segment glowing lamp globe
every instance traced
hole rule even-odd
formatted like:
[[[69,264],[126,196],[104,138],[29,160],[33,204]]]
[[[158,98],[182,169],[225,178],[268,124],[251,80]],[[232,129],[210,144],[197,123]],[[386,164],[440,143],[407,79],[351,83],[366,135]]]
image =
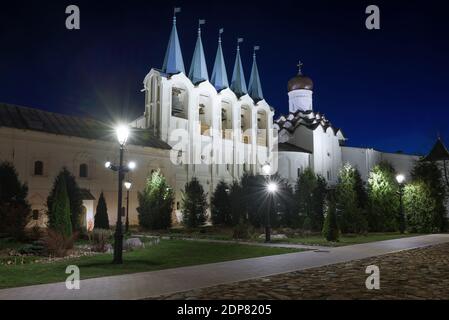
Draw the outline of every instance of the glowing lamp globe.
[[[396,176],[396,179],[399,184],[403,184],[405,180],[405,176],[401,174],[400,174]]]
[[[124,125],[121,125],[117,127],[116,130],[117,139],[120,145],[123,146],[125,145],[128,139],[129,135],[129,130],[128,126]]]
[[[267,187],[268,192],[273,193],[275,193],[277,191],[278,187],[276,183],[272,182],[268,184]]]

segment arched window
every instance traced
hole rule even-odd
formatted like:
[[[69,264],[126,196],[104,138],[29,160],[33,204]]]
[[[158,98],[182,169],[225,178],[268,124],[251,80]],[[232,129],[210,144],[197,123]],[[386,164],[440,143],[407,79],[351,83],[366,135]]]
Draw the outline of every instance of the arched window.
[[[81,164],[79,168],[79,177],[82,178],[87,178],[88,176],[88,165],[86,164]]]
[[[268,116],[266,111],[262,110],[257,112],[257,144],[260,146],[267,146],[267,130]]]
[[[251,144],[251,109],[247,106],[242,106],[241,108],[240,123],[241,134],[242,142],[245,144]]]
[[[44,171],[44,166],[42,161],[35,161],[34,164],[34,175],[37,176],[42,176]]]
[[[226,101],[222,101],[221,118],[221,127],[223,140],[224,139],[232,140],[232,131],[233,127],[232,122],[232,105]]]
[[[199,115],[200,129],[201,135],[208,136],[212,135],[210,131],[212,126],[212,104],[211,100],[209,96],[202,95],[201,94],[199,98],[198,117]]]
[[[188,119],[188,99],[187,90],[180,88],[174,87],[172,90],[172,116],[185,119]]]

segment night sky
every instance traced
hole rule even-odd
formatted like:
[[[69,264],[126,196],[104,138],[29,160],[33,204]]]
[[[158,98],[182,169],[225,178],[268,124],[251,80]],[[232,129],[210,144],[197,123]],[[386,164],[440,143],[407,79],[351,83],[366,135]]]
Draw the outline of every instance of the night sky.
[[[100,118],[107,121],[122,116],[130,119],[141,115],[144,110],[143,79],[152,67],[161,68],[171,27],[174,6],[183,7],[178,17],[178,27],[185,66],[189,69],[196,37],[197,19],[207,19],[207,24],[203,28],[203,40],[210,76],[216,51],[218,28],[224,27],[223,44],[229,79],[232,75],[237,37],[243,37],[242,56],[248,82],[252,58],[252,47],[259,44],[258,62],[265,98],[276,109],[277,115],[288,113],[287,81],[296,74],[298,59],[304,62],[304,73],[315,81],[314,109],[326,115],[336,127],[341,127],[348,139],[348,145],[370,147],[385,151],[402,151],[412,153],[425,153],[430,149],[439,133],[449,143],[448,121],[449,117],[449,50],[447,14],[449,5],[447,1],[316,1],[224,1],[165,1],[137,0],[119,1],[18,1],[0,4],[0,101],[62,113]],[[65,28],[65,7],[71,4],[79,5],[81,12],[81,31],[70,31]],[[365,28],[365,8],[370,4],[379,5],[381,12],[381,30],[369,31]]]

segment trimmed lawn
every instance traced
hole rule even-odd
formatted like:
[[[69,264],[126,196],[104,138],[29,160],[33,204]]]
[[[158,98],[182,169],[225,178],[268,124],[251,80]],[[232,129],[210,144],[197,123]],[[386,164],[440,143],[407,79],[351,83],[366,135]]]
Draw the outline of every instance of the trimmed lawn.
[[[335,247],[351,245],[379,241],[397,239],[407,237],[419,236],[421,234],[401,234],[398,232],[390,232],[388,233],[370,233],[366,235],[355,235],[357,234],[342,235],[339,242],[337,243],[328,242],[321,234],[315,234],[307,236],[296,237],[280,240],[271,240],[276,243],[285,243],[311,245]],[[224,227],[200,227],[202,228],[190,229],[176,229],[174,228],[167,232],[151,233],[153,235],[168,236],[174,239],[178,238],[208,239],[213,240],[233,240],[233,229]],[[241,241],[262,242],[265,240],[263,239],[251,240],[243,240]],[[261,229],[258,233],[262,234],[265,232]],[[282,234],[282,229],[277,231]]]
[[[411,234],[389,233],[371,233],[367,235],[345,235],[341,236],[339,242],[329,242],[321,236],[317,235],[304,237],[292,238],[286,239],[284,240],[272,241],[278,243],[288,243],[310,245],[329,246],[334,247],[343,246],[366,243],[380,241],[396,239],[410,237],[418,236],[421,234]]]
[[[219,262],[256,257],[298,252],[300,250],[233,244],[207,243],[190,241],[166,240],[157,245],[130,252],[124,253],[124,265],[112,265],[112,254],[104,254],[88,257],[51,263],[41,263],[20,265],[0,266],[0,288],[7,288],[65,281],[67,277],[65,270],[68,265],[77,265],[80,269],[81,279],[142,272]]]

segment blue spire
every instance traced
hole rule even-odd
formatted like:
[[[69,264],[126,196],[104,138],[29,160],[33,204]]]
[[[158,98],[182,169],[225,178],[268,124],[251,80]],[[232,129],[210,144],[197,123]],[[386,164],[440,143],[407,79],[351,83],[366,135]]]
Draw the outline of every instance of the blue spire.
[[[218,47],[213,70],[211,81],[218,92],[229,87],[228,77],[227,75],[225,63],[223,55],[222,47],[221,34],[223,33],[223,29],[220,29],[219,36]]]
[[[183,59],[177,30],[176,25],[176,13],[180,12],[180,8],[175,8],[175,14],[173,20],[173,26],[170,37],[164,60],[162,71],[168,74],[185,73],[185,71]]]
[[[199,20],[198,36],[195,48],[191,65],[189,73],[189,77],[193,84],[197,84],[204,81],[209,80],[205,57],[202,43],[201,38],[201,24],[205,24],[205,20]]]
[[[244,41],[243,40],[242,38],[238,38],[238,43],[236,57],[231,84],[230,88],[239,98],[244,95],[247,94],[247,89],[245,77],[244,75],[242,63],[240,55],[240,46],[239,44]]]
[[[258,69],[256,59],[256,51],[260,49],[258,46],[254,46],[253,62],[252,69],[249,84],[249,88],[248,92],[251,97],[254,101],[256,103],[264,99]]]

